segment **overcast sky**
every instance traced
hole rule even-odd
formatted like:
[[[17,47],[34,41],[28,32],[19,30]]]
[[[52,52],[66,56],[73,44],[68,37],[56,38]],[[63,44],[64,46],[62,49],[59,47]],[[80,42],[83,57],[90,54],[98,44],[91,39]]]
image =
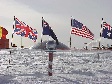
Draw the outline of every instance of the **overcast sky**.
[[[33,28],[36,28],[38,32],[38,38],[37,42],[40,42],[41,35],[42,29],[41,22],[42,24],[42,17],[44,17],[44,18],[49,24],[50,25],[57,36],[59,41],[67,45],[69,40],[70,34],[71,25],[70,20],[72,15],[76,20],[77,20],[84,24],[85,25],[93,32],[95,36],[94,38],[95,40],[101,37],[99,36],[100,32],[101,18],[103,17],[105,21],[111,25],[112,25],[112,9],[111,11],[112,5],[112,0],[0,0],[0,26],[1,26],[5,27],[8,31],[9,32],[7,36],[7,38],[11,40],[11,36],[13,29],[13,17],[16,16],[19,20],[23,21],[27,24]],[[74,35],[72,35],[72,47],[82,48],[84,47],[84,43],[88,43],[92,41],[92,40],[78,36]],[[34,42],[28,38],[23,38],[23,44],[25,47],[29,47],[35,44],[34,43]],[[13,43],[15,43],[19,48],[21,41],[21,37],[16,35],[14,35],[14,38]],[[102,44],[106,45],[107,43],[111,45],[112,44],[112,40],[103,39],[102,37]],[[43,36],[43,40],[45,40],[49,39],[49,36]]]

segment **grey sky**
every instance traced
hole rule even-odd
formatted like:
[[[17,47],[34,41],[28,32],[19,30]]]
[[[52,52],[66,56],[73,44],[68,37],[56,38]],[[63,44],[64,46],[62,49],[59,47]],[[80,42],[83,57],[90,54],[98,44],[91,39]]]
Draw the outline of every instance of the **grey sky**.
[[[1,12],[0,16],[1,22],[0,20],[0,25],[6,28],[9,32],[7,38],[11,39],[13,21],[13,17],[14,15],[19,19],[23,21],[27,24],[33,28],[36,28],[38,31],[38,41],[36,42],[40,42],[40,36],[42,31],[41,22],[42,21],[41,17],[45,17],[44,18],[50,25],[54,31],[60,41],[67,45],[69,40],[71,26],[69,25],[71,24],[70,21],[71,16],[72,16],[79,21],[85,25],[93,32],[95,36],[94,39],[100,38],[99,34],[100,28],[101,18],[103,17],[105,21],[112,25],[112,10],[111,12],[112,4],[111,6],[112,1],[110,0],[10,0],[10,3],[9,0],[0,0],[0,8]],[[80,48],[84,47],[84,43],[87,42],[87,43],[91,41],[90,39],[81,37],[80,36],[72,35],[72,47],[75,47],[73,46]],[[27,47],[34,45],[33,41],[27,38],[23,38],[23,45]],[[18,45],[19,46],[21,42],[20,41],[20,36],[14,35],[14,43]],[[102,44],[105,44],[105,46],[108,42],[111,46],[111,40],[103,39],[102,37]],[[43,36],[43,40],[45,40],[49,38],[49,36]]]

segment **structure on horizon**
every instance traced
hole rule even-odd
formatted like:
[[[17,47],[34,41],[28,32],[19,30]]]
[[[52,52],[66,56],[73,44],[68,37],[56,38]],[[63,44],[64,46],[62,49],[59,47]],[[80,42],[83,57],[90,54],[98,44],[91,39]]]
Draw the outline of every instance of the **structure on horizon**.
[[[46,47],[46,43],[49,41],[43,41],[42,43],[38,43],[31,47],[31,49],[40,49],[47,50]],[[59,41],[59,45],[56,45],[56,50],[70,50],[70,48],[64,44],[60,42]],[[53,41],[54,41],[54,40],[53,39]]]

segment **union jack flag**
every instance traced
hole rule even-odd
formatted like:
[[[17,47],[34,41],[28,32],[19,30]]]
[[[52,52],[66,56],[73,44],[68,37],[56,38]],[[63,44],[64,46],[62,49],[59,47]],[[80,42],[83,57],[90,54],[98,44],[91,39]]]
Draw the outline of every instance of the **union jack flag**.
[[[28,38],[29,38],[35,42],[36,42],[37,37],[38,33],[36,29],[32,29],[31,27],[32,30],[33,31],[29,33]],[[33,33],[32,34],[32,32],[33,32]]]
[[[108,28],[108,30],[111,30],[112,28],[108,23],[104,22],[103,23],[103,28]]]
[[[15,25],[14,32],[15,33],[18,35],[25,36],[25,34],[26,32],[22,30],[24,29],[21,29],[27,25],[24,24],[16,18],[15,17],[15,22],[14,27]]]
[[[71,34],[73,34],[84,37],[89,38],[93,40],[94,36],[94,34],[84,25],[78,21],[74,19],[71,19],[71,28],[72,26]]]
[[[19,35],[30,38],[32,40],[35,42],[36,42],[37,36],[38,34],[36,29],[33,29],[24,23],[25,22],[19,21],[16,17],[15,19],[15,25],[14,34],[15,32],[18,36]]]

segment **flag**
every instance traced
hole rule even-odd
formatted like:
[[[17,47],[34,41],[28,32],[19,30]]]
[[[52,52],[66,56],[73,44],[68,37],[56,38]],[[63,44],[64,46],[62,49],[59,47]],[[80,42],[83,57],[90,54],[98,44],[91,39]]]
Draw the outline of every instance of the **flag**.
[[[73,34],[84,37],[88,38],[93,40],[94,36],[94,34],[84,25],[78,21],[74,19],[71,19],[71,28],[72,26],[71,34]]]
[[[0,26],[0,38],[5,39],[6,39],[6,35],[8,34],[8,31],[4,28]]]
[[[108,23],[104,22],[102,22],[101,26],[102,24],[102,26],[100,34],[101,36],[102,37],[110,39],[112,39],[112,28]]]
[[[5,39],[6,39],[6,34],[7,36],[8,32],[5,28],[2,28],[2,37],[0,38]]]
[[[2,28],[4,28],[0,26],[0,39],[2,36]]]
[[[25,36],[26,37],[27,37],[34,41],[35,43],[37,38],[38,33],[37,30],[32,28],[27,25],[25,29],[24,27],[24,31],[26,31]],[[24,22],[23,23],[26,25]]]
[[[15,19],[15,25],[14,34],[15,32],[18,36],[19,35],[30,38],[32,40],[35,42],[36,42],[37,36],[38,34],[36,29],[33,29],[24,23],[25,22],[19,21],[16,17]]]
[[[52,36],[50,34],[50,30],[51,28],[47,22],[43,19],[42,20],[43,33],[41,34],[46,35]]]
[[[32,31],[33,32],[29,33],[28,38],[29,38],[35,42],[36,42],[37,37],[38,33],[36,29],[32,29]]]
[[[57,46],[59,43],[59,42],[54,32],[46,21],[42,18],[42,24],[43,30],[42,34],[44,35],[48,35],[52,37],[56,42]]]
[[[59,43],[57,38],[55,34],[51,28],[50,29],[50,36],[55,40],[57,45],[59,45]]]
[[[20,21],[16,18],[15,19],[15,26],[14,33],[18,35],[25,36],[25,33],[27,32],[23,31],[23,26],[25,29],[26,25],[25,25]]]

